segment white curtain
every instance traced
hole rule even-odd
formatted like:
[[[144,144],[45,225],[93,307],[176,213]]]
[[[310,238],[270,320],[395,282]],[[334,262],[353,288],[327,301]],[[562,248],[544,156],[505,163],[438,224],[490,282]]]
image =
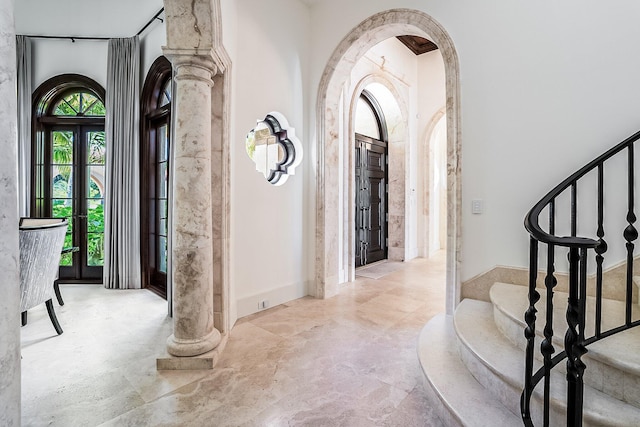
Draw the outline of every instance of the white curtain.
[[[31,42],[30,38],[22,35],[16,35],[17,71],[17,106],[18,134],[18,199],[19,216],[24,217],[29,217],[31,174],[31,115],[32,107],[31,103],[32,91],[32,75]]]
[[[115,289],[137,289],[141,287],[140,249],[139,132],[139,40],[137,36],[131,38],[109,39],[108,53],[106,97],[105,101],[106,113],[105,129],[107,150],[106,163],[105,232],[104,287]]]

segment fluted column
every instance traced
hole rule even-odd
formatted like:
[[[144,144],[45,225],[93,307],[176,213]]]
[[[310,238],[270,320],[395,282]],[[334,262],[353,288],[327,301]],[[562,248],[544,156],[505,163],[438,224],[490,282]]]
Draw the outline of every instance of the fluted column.
[[[18,227],[17,180],[17,131],[16,82],[16,43],[13,18],[13,1],[0,2],[0,153],[0,229],[0,310],[0,426],[20,426],[21,367],[20,360],[20,331],[19,321],[20,315]]]
[[[172,262],[174,332],[167,341],[167,351],[174,356],[196,356],[212,350],[220,343],[221,335],[214,326],[213,307],[213,265],[211,167],[211,97],[212,77],[215,73],[215,66],[210,56],[191,54],[165,50],[165,54],[171,61],[176,71],[176,88],[171,111],[175,118],[173,172],[173,208],[172,229],[173,233]]]

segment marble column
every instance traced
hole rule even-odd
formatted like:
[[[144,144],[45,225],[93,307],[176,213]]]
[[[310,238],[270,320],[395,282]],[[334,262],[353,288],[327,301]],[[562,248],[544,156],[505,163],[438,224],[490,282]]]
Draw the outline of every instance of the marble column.
[[[16,48],[13,12],[13,1],[0,2],[0,151],[2,155],[0,159],[0,269],[2,276],[0,287],[0,426],[20,426],[20,396],[21,392],[20,353],[20,320],[18,225],[17,166],[17,116],[16,93]]]
[[[173,174],[173,243],[172,256],[173,276],[174,332],[167,342],[167,351],[175,356],[197,356],[212,350],[220,343],[221,335],[214,326],[213,307],[213,263],[211,169],[211,90],[215,66],[210,56],[187,54],[165,50],[165,54],[171,61],[176,71],[176,90],[171,113],[175,115]]]

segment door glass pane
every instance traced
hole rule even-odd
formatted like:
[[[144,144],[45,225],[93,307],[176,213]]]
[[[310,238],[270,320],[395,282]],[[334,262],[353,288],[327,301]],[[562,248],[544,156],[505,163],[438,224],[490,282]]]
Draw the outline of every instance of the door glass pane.
[[[87,181],[86,186],[87,192],[86,197],[91,199],[100,198],[104,198],[105,178],[105,166],[87,166]]]
[[[158,184],[157,182],[158,189],[158,198],[162,199],[167,198],[167,169],[168,165],[167,162],[162,162],[158,164]]]
[[[103,199],[87,199],[87,231],[89,232],[100,233],[104,232],[104,216]]]
[[[157,132],[158,142],[158,148],[159,154],[158,152],[159,161],[166,161],[168,158],[168,126],[165,124],[158,128]]]
[[[69,198],[73,197],[73,186],[72,182],[73,176],[73,166],[52,165],[52,194],[53,198]]]
[[[74,135],[72,131],[53,131],[51,135],[53,148],[52,153],[51,176],[52,193],[53,198],[73,198],[73,178],[74,172],[73,163]]]
[[[87,233],[87,266],[104,266],[104,233]]]
[[[376,139],[381,139],[380,136],[377,117],[370,105],[361,97],[358,101],[356,109],[355,124],[354,123],[355,132]]]
[[[86,252],[87,265],[92,266],[102,266],[104,263],[104,218],[103,199],[87,199],[87,254]]]
[[[72,218],[73,210],[73,201],[71,198],[59,199],[52,199],[52,217],[67,218],[68,226],[63,248],[73,247],[73,216]],[[60,264],[62,266],[72,266],[73,264],[72,253],[62,254]]]
[[[167,237],[160,236],[158,240],[159,240],[159,249],[158,253],[159,259],[159,271],[166,273],[167,271]]]
[[[105,146],[104,131],[91,131],[87,132],[87,136],[88,150],[87,149],[88,159],[87,164],[94,165],[105,165]]]
[[[104,263],[104,166],[86,166],[86,192],[85,199],[87,216],[86,220],[87,228],[87,246],[86,253],[87,265],[92,266],[102,266]],[[88,160],[91,161],[91,147],[89,147]]]
[[[86,260],[88,266],[103,266],[104,262],[104,200],[105,178],[105,146],[104,131],[86,131],[86,149],[85,190],[84,201],[86,204],[86,236],[87,241],[86,252]]]

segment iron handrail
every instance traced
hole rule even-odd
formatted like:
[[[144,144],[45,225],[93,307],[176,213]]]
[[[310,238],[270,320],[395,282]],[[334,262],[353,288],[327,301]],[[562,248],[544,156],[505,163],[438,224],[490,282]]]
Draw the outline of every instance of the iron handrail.
[[[582,426],[583,396],[584,389],[583,376],[586,366],[582,360],[589,344],[617,333],[640,325],[640,320],[632,320],[633,270],[634,242],[639,236],[634,224],[636,220],[634,196],[635,170],[634,143],[640,139],[640,130],[581,168],[559,184],[543,197],[525,216],[524,225],[530,235],[529,306],[525,313],[526,327],[524,333],[527,343],[525,354],[525,377],[524,388],[521,398],[521,416],[526,427],[533,427],[531,412],[531,400],[534,389],[544,379],[543,408],[542,420],[545,427],[550,425],[550,386],[552,369],[563,360],[567,360],[567,426]],[[624,324],[602,332],[603,267],[604,255],[607,250],[604,227],[604,162],[624,150],[628,150],[628,210],[626,218],[628,225],[623,234],[626,244],[627,257],[626,288],[626,311]],[[564,349],[556,354],[553,344],[553,295],[557,280],[555,276],[555,247],[568,248],[569,272],[569,297],[566,315],[567,327],[564,340]],[[598,175],[598,225],[595,239],[577,235],[577,186],[580,179],[597,168]],[[537,290],[539,247],[541,243],[547,246],[547,265],[544,283],[546,290],[546,314],[543,339],[539,348],[544,360],[543,366],[534,372],[534,358],[536,334],[537,304],[542,297]],[[585,337],[586,321],[587,275],[588,252],[592,248],[596,255],[596,294],[595,335]],[[559,236],[555,235],[556,200],[565,190],[570,190],[571,204],[571,236]],[[549,216],[549,230],[545,232],[539,224],[540,215],[547,207]]]
[[[525,217],[524,226],[531,236],[540,242],[565,247],[588,248],[594,248],[599,244],[598,240],[586,237],[570,236],[555,236],[544,231],[539,224],[539,217],[541,213],[549,204],[553,200],[570,187],[586,174],[592,171],[609,159],[640,139],[640,130],[601,155],[571,175],[559,184],[548,193],[538,202],[534,206]]]

